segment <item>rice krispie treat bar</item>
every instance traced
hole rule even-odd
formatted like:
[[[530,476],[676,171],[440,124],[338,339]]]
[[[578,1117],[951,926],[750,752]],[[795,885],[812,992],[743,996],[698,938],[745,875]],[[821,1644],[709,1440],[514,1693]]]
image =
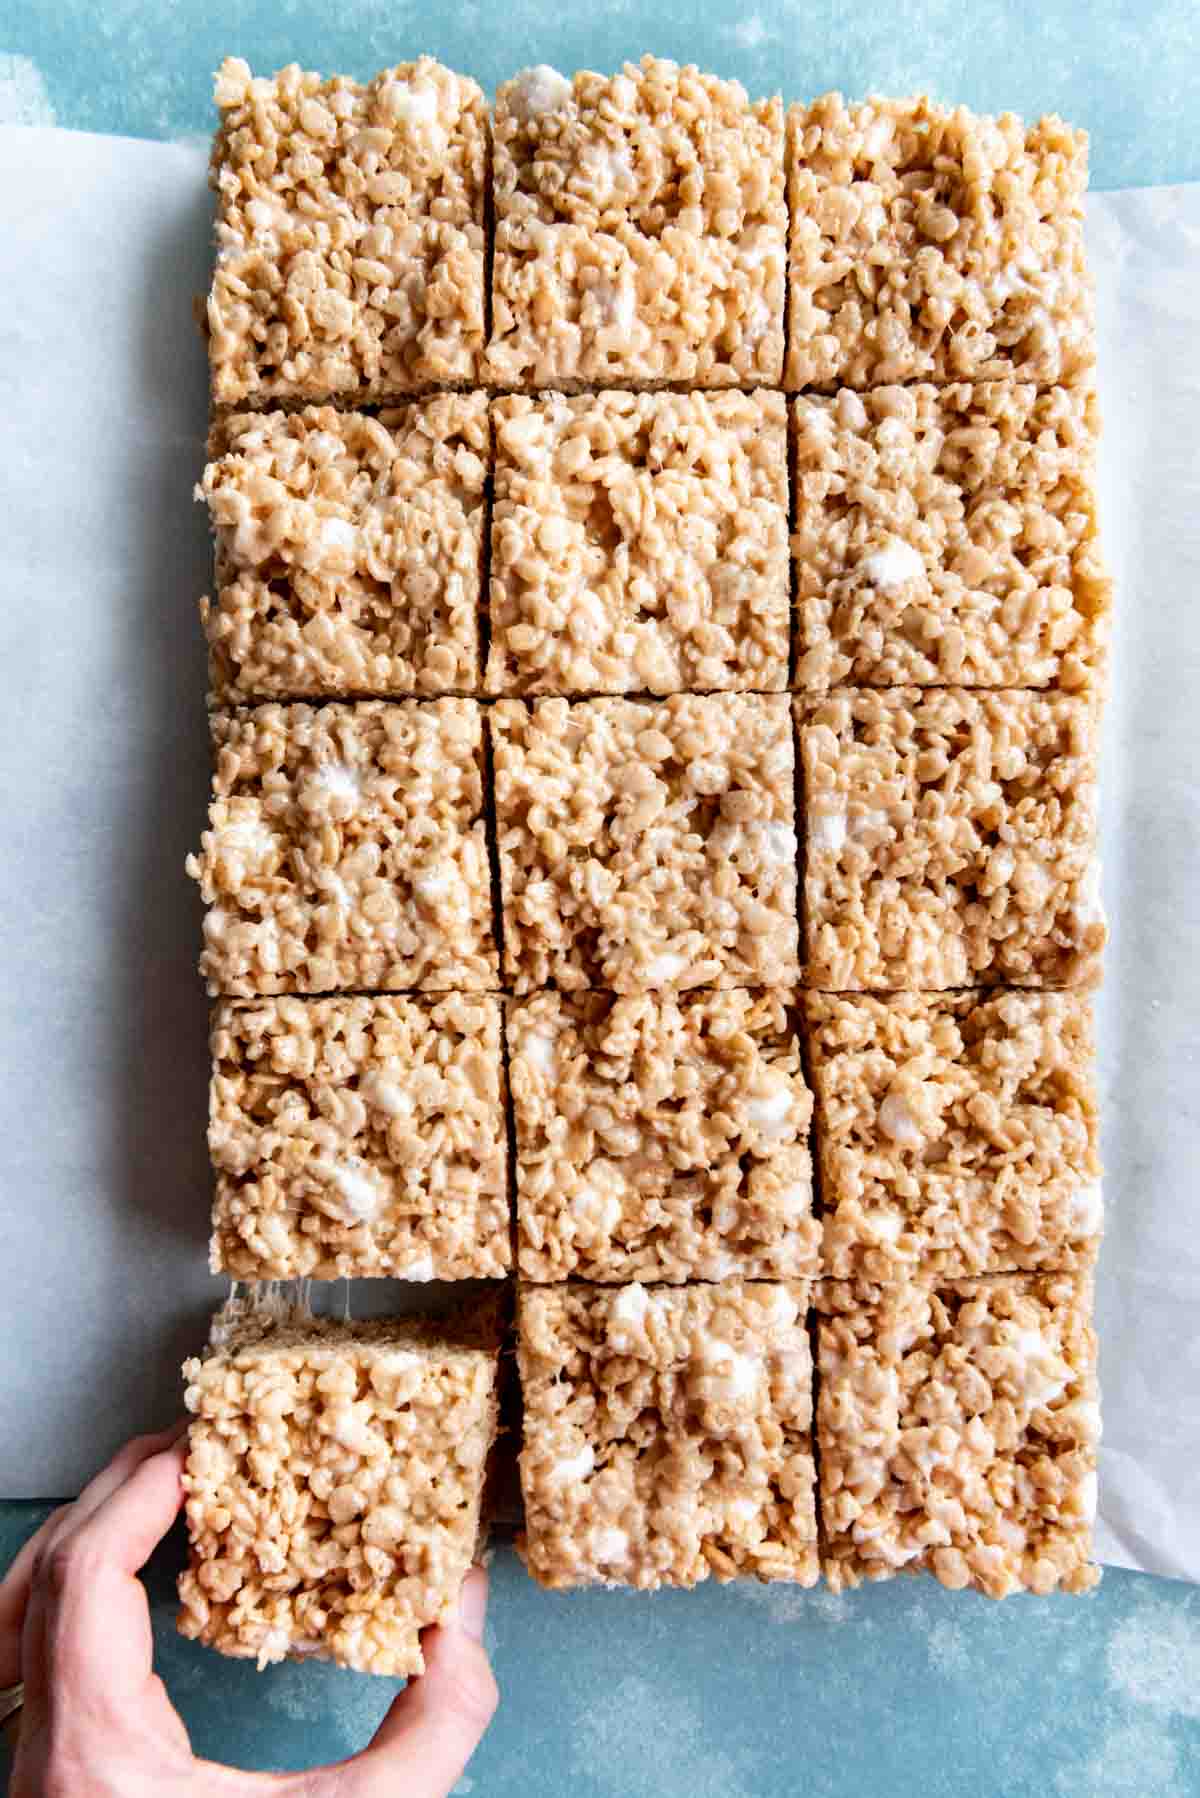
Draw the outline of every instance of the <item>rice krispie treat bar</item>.
[[[812,1107],[787,994],[731,991],[622,998],[594,992],[570,998],[548,992],[509,1006],[508,1033],[516,1137],[520,1273],[532,1281],[722,1280],[735,1273],[767,1279],[817,1273],[821,1227],[812,1216],[812,1171],[807,1143]]]
[[[462,1582],[483,1539],[482,1499],[488,1458],[497,1427],[498,1331],[415,1320],[346,1324],[286,1314],[275,1324],[252,1312],[239,1324],[235,1302],[233,1323],[221,1323],[207,1352],[184,1363],[187,1408],[193,1414],[184,1477],[191,1558],[180,1582],[180,1631],[234,1657],[256,1658],[259,1665],[310,1655],[365,1672],[405,1677],[425,1670],[419,1631],[455,1615]]]
[[[807,985],[828,989],[944,989],[970,985],[1065,986],[1094,983],[1106,934],[1098,892],[1095,707],[1081,698],[1037,693],[844,689],[821,701],[797,702],[804,790]]]
[[[291,65],[270,78],[254,78],[244,60],[228,58],[218,73],[214,95],[222,119],[213,147],[210,180],[217,194],[217,261],[207,307],[212,393],[216,405],[323,399],[338,395],[384,400],[426,385],[475,381],[484,340],[484,204],[489,121],[478,84],[423,57],[381,73],[364,86],[339,76],[326,80]]]
[[[314,706],[269,704],[212,716],[216,764],[208,829],[187,865],[208,904],[200,969],[211,993],[237,996],[338,990],[484,990],[498,985],[482,807],[482,732],[480,707],[470,700]]]
[[[908,1571],[926,1570],[951,1589],[970,1586],[996,1599],[1016,1590],[1086,1592],[1101,1577],[1090,1559],[1100,1425],[1089,1279],[1057,1275],[1000,1277],[937,1288],[823,1282],[818,1289],[819,1325],[817,1432],[825,1577],[834,1590]]]
[[[1081,688],[1094,682],[1107,636],[1110,588],[1098,547],[1095,488],[1096,402],[1090,389],[993,380],[975,385],[882,387],[861,395],[845,387],[833,398],[804,397],[795,402],[796,592],[798,611],[797,686],[818,689],[849,683]]]
[[[1102,1219],[1092,1015],[1087,1001],[1068,992],[1007,992],[994,996],[897,994],[881,997],[806,994],[809,1061],[817,1099],[825,1271],[839,1278],[860,1276],[887,1282],[1027,1269],[1061,1271],[1089,1265],[1096,1255]]]
[[[456,994],[434,1000],[378,996],[307,1000],[291,997],[220,1003],[212,1016],[209,1148],[217,1179],[211,1255],[212,1270],[248,1280],[384,1276],[412,1281],[504,1276],[511,1262],[499,1000],[489,996]]]
[[[779,690],[787,686],[789,631],[786,414],[782,395],[763,393],[610,393],[585,397],[514,397],[495,404],[496,486],[492,531],[491,640],[486,684],[490,692],[567,693],[725,689]]]
[[[595,987],[619,993],[707,986],[788,986],[798,978],[792,734],[784,696],[723,695],[718,697],[674,696],[658,704],[629,700],[500,702],[491,710],[506,974],[519,995],[553,983],[570,992]]]
[[[648,56],[611,77],[580,71],[571,80],[544,65],[525,70],[498,89],[495,114],[493,327],[486,359],[488,379],[507,387],[681,383],[701,387],[779,383],[782,371],[786,235],[782,108],[778,97],[751,103],[741,85]]]
[[[518,1544],[531,1574],[544,1586],[558,1588],[600,1583],[648,1588],[748,1576],[812,1586],[818,1578],[812,1444],[812,1367],[806,1323],[808,1285],[734,1281],[717,1287],[524,1287],[518,1296],[518,1362],[524,1394],[524,1444],[520,1459],[526,1529]]]
[[[874,387],[907,380],[974,381],[1009,375],[1046,384],[1075,380],[1095,362],[1092,302],[1084,255],[1083,202],[1087,181],[1087,136],[1051,116],[1028,128],[1011,113],[994,118],[938,105],[925,97],[847,105],[838,93],[789,112],[787,160],[790,217],[788,387]]]
[[[213,696],[217,702],[306,696],[411,695],[477,688],[484,486],[490,448],[486,395],[441,395],[376,417],[315,406],[296,413],[241,413],[219,421],[198,495],[207,501],[216,541],[216,599],[202,601]]]

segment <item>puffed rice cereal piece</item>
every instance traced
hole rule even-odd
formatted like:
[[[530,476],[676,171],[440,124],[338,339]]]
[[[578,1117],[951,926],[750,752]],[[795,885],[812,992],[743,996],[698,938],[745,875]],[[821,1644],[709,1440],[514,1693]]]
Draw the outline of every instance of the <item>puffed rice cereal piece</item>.
[[[779,98],[750,102],[741,85],[647,56],[611,78],[584,71],[570,79],[543,65],[525,70],[498,89],[495,115],[493,327],[485,365],[489,379],[505,387],[685,384],[704,388],[778,383],[782,375],[786,236],[782,108]]]
[[[763,393],[608,393],[586,397],[512,397],[494,407],[497,457],[492,539],[489,691],[515,693],[669,692],[723,689],[779,690],[787,686],[790,608],[787,539],[786,411],[782,395]]]
[[[518,995],[553,984],[568,992],[594,987],[622,994],[707,986],[789,986],[798,978],[792,733],[785,696],[672,696],[659,703],[630,700],[499,702],[490,710],[506,974]]]
[[[497,1427],[498,1330],[491,1324],[393,1320],[348,1324],[263,1311],[238,1318],[218,1319],[211,1347],[184,1364],[187,1408],[192,1414],[184,1476],[190,1555],[180,1582],[179,1631],[231,1656],[255,1659],[260,1668],[287,1658],[316,1657],[364,1672],[405,1677],[424,1672],[420,1630],[455,1616],[463,1580],[482,1545],[484,1480]]]
[[[895,1282],[1019,1270],[1063,1271],[1088,1266],[1095,1259],[1102,1223],[1093,1019],[1088,1001],[1070,992],[1008,992],[997,994],[850,996],[806,994],[809,1062],[817,1105],[826,1274]]]
[[[241,413],[218,421],[198,497],[207,501],[216,543],[216,598],[202,601],[213,699],[218,703],[277,698],[416,695],[475,690],[479,683],[482,539],[485,479],[490,448],[486,395],[441,395],[374,416],[313,407],[294,413]]]
[[[1100,1427],[1090,1277],[1001,1276],[937,1288],[821,1282],[816,1292],[819,1321],[817,1433],[825,1578],[835,1591],[906,1572],[927,1571],[952,1590],[969,1586],[995,1599],[1017,1591],[1086,1593],[1101,1575],[1091,1559]]]
[[[1095,494],[1096,401],[1090,390],[993,380],[974,385],[883,387],[861,395],[845,387],[833,399],[801,398],[795,402],[794,462],[796,595],[798,626],[796,686],[817,690],[842,684],[1052,687],[1075,691],[1099,684],[1107,641],[1111,586],[1099,551]]]
[[[996,118],[944,107],[925,97],[892,100],[875,97],[851,107],[836,93],[789,111],[786,152],[790,217],[787,387],[873,387],[910,380],[973,381],[1009,376],[1045,384],[1075,381],[1095,360],[1092,291],[1084,254],[1083,203],[1087,180],[1087,136],[1050,115],[1029,128],[1011,113]]]
[[[1073,986],[1095,983],[1105,938],[1096,855],[1096,709],[1091,702],[1066,694],[907,689],[843,689],[820,701],[797,702],[804,793],[806,984],[822,990],[940,990],[974,985]]]
[[[200,967],[211,993],[243,997],[292,992],[490,989],[499,985],[483,818],[481,711],[474,700],[312,705],[269,704],[212,715],[216,763],[208,829],[187,865],[208,906]]]
[[[216,405],[328,399],[336,395],[383,401],[424,386],[477,381],[484,340],[484,204],[489,119],[479,85],[424,57],[382,72],[364,86],[337,75],[327,80],[291,64],[271,78],[254,77],[242,59],[226,59],[216,78],[215,99],[222,118],[212,151],[210,181],[217,194],[216,263],[206,309],[213,399]]]
[[[820,1227],[812,1214],[812,1170],[807,1142],[813,1104],[804,1077],[799,1040],[789,1009],[794,994],[733,990],[676,996],[538,995],[509,1007],[508,1032],[516,1139],[520,1271],[529,1280],[669,1281],[796,1277],[818,1272]]]
[[[748,1576],[812,1586],[819,1577],[812,1446],[812,1365],[807,1327],[808,1285],[735,1280],[721,1286],[523,1287],[518,1295],[518,1363],[524,1395],[524,1437],[520,1460],[526,1530],[517,1545],[533,1578],[551,1589],[600,1583],[649,1589]]]
[[[380,1276],[412,1281],[503,1277],[511,1262],[499,1000],[493,996],[453,994],[441,999],[342,997],[320,1000],[286,997],[219,1003],[212,1021],[209,1150],[217,1178],[211,1249],[212,1270],[245,1280],[334,1279]]]

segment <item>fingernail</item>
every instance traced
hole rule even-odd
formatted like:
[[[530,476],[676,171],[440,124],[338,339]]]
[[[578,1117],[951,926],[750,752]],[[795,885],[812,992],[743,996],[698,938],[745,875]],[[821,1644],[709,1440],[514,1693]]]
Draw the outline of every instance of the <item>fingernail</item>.
[[[487,1576],[481,1568],[475,1567],[469,1572],[461,1590],[458,1619],[459,1625],[466,1634],[477,1641],[482,1639],[486,1615],[488,1595]]]

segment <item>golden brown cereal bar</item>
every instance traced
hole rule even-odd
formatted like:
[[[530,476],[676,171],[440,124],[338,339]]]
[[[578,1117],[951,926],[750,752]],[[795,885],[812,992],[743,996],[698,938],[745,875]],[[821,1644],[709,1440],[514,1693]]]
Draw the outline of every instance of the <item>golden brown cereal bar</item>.
[[[779,383],[782,374],[786,214],[783,168],[783,114],[779,99],[750,102],[740,85],[648,56],[611,77],[581,71],[570,80],[544,64],[524,71],[498,89],[495,117],[493,327],[485,364],[489,380],[508,387],[653,385],[671,381],[701,387]]]
[[[812,1176],[807,1136],[812,1108],[789,1004],[794,994],[734,990],[673,996],[542,993],[509,1006],[508,1031],[516,1135],[520,1272],[532,1281],[722,1280],[735,1273],[760,1279],[803,1276],[818,1270],[820,1226],[812,1214]]]
[[[1094,395],[1083,387],[1039,389],[1031,383],[992,381],[976,384],[891,386],[860,394],[844,387],[832,400],[809,396],[795,401],[794,467],[796,600],[798,611],[796,686],[818,690],[846,683],[1081,688],[1096,684],[1103,668],[1111,588],[1098,548],[1095,484],[1096,412]]]
[[[975,381],[1008,376],[1049,384],[1073,381],[1088,371],[1095,360],[1092,296],[1084,258],[1083,201],[1087,180],[1087,136],[1051,116],[1028,128],[1011,113],[994,118],[920,98],[847,104],[837,93],[788,113],[787,167],[790,210],[788,387],[878,387],[903,380]]]
[[[839,991],[863,989],[933,990],[975,985],[1057,986],[1090,984],[1096,977],[1106,933],[1099,904],[1096,838],[1096,714],[1090,702],[1069,695],[951,689],[843,689],[820,701],[797,703],[804,794],[806,942],[806,981],[813,987]]]
[[[228,58],[217,75],[215,97],[222,119],[212,152],[211,181],[217,193],[217,261],[207,307],[212,393],[216,405],[351,398],[385,400],[425,386],[474,382],[484,338],[484,206],[488,127],[484,96],[476,83],[425,57],[382,72],[364,86],[339,75],[325,80],[292,64],[271,78],[253,77],[245,61]]]
[[[214,1269],[244,1280],[384,1276],[412,1281],[503,1277],[511,1262],[499,1000],[482,994],[452,994],[441,998],[343,997],[315,1000],[286,997],[220,1003],[213,1016],[209,1148],[217,1179],[211,1258]]]
[[[817,1290],[819,1351],[817,1425],[823,1537],[822,1568],[833,1589],[925,1569],[951,1588],[970,1586],[996,1599],[1016,1590],[1085,1592],[1100,1579],[1090,1555],[1100,1426],[1089,1277],[1005,1276],[935,1288],[822,1282]]]
[[[782,395],[758,394],[609,393],[585,397],[512,397],[494,407],[497,455],[491,574],[491,640],[487,684],[491,692],[572,694],[723,689],[779,690],[787,686],[789,630],[786,416]]]
[[[824,1271],[840,1279],[857,1276],[892,1282],[1018,1270],[1062,1271],[1088,1265],[1095,1257],[1102,1221],[1092,1012],[1088,1001],[1073,993],[1028,991],[972,994],[805,995],[809,1059],[818,1111],[816,1135],[824,1216]]]
[[[216,598],[201,603],[216,702],[353,695],[398,696],[474,690],[479,684],[482,534],[489,433],[485,395],[444,395],[374,416],[313,407],[294,413],[242,413],[220,420],[199,492],[207,501],[216,541]]]
[[[313,1655],[357,1670],[400,1677],[424,1671],[420,1630],[454,1616],[463,1580],[480,1545],[485,1472],[497,1425],[497,1340],[482,1329],[399,1321],[345,1324],[284,1316],[276,1325],[253,1313],[240,1325],[217,1327],[213,1346],[184,1365],[191,1424],[184,1477],[191,1557],[180,1579],[180,1631],[230,1655],[257,1659],[259,1665]]]
[[[649,1588],[747,1576],[812,1585],[818,1577],[812,1446],[812,1366],[806,1323],[808,1285],[735,1281],[720,1286],[522,1287],[518,1301],[518,1361],[524,1392],[524,1443],[520,1459],[526,1526],[518,1545],[534,1578],[549,1588],[601,1583]]]
[[[319,993],[334,990],[480,990],[498,985],[483,819],[481,713],[473,700],[312,705],[266,705],[213,715],[216,762],[208,830],[188,866],[208,905],[201,969],[213,994]]]
[[[506,975],[522,995],[551,983],[571,992],[594,986],[621,993],[706,986],[788,986],[797,980],[793,747],[785,696],[674,696],[658,704],[628,700],[500,702],[491,710]]]

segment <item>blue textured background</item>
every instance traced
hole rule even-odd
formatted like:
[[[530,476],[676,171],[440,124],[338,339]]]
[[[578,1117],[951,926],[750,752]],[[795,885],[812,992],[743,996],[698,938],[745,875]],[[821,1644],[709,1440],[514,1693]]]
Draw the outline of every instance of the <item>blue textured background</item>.
[[[1200,1798],[1200,1589],[1111,1571],[1090,1600],[1014,1599],[1000,1606],[907,1579],[847,1597],[777,1588],[708,1588],[695,1593],[542,1595],[509,1553],[498,1555],[488,1636],[503,1691],[502,1713],[458,1789],[477,1798],[822,1798],[959,1798]],[[1056,111],[1092,131],[1093,185],[1111,187],[1200,179],[1200,4],[902,0],[854,8],[829,0],[553,7],[544,0],[506,0],[497,7],[410,0],[208,0],[201,6],[174,0],[0,0],[0,120],[169,139],[208,131],[211,70],[225,53],[240,53],[264,73],[289,60],[361,76],[424,49],[473,74],[487,87],[530,60],[605,69],[646,49],[700,63],[791,99],[838,85],[851,94],[924,88],[986,110]],[[148,1570],[161,1670],[201,1753],[246,1766],[292,1768],[345,1754],[365,1742],[389,1701],[393,1685],[309,1664],[256,1673],[182,1641],[174,1634],[172,1584],[182,1550],[177,1531]],[[0,1567],[48,1509],[0,1503]]]
[[[163,139],[210,131],[210,73],[225,54],[239,53],[264,73],[292,60],[365,78],[385,65],[425,50],[474,76],[488,89],[526,63],[545,60],[567,71],[583,66],[605,70],[649,50],[741,79],[750,90],[803,98],[836,86],[853,95],[923,89],[986,111],[1055,112],[1093,131],[1093,184],[1102,188],[1200,179],[1200,7],[1195,0],[888,0],[620,0],[612,4],[552,4],[547,0],[500,0],[500,4],[432,0],[151,0],[0,0],[0,52],[28,60],[0,70],[39,115],[23,122],[50,122],[81,129]]]

